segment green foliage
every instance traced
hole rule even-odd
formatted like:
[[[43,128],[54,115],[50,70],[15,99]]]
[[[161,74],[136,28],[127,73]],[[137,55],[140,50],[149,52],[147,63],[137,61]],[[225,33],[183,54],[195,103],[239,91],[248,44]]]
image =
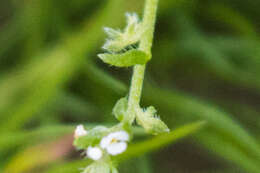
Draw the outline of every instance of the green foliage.
[[[117,171],[115,169],[111,170],[110,165],[104,162],[96,162],[92,164],[86,168],[83,172],[84,173],[96,173],[98,172],[111,173],[109,172],[113,173],[117,173]]]
[[[145,3],[145,8],[142,22],[139,22],[136,14],[131,14],[127,13],[127,25],[123,33],[110,28],[104,28],[110,38],[103,47],[106,50],[113,54],[99,54],[98,56],[106,63],[119,67],[123,67],[134,66],[134,70],[129,93],[129,98],[125,99],[125,98],[119,100],[114,107],[113,112],[117,119],[121,122],[109,129],[102,127],[97,127],[87,132],[82,125],[76,126],[75,135],[74,146],[80,149],[86,150],[87,156],[95,162],[84,169],[83,173],[114,173],[118,172],[112,162],[111,156],[115,156],[124,152],[127,148],[127,143],[130,139],[129,134],[132,134],[132,129],[131,127],[135,119],[147,132],[156,135],[160,133],[169,132],[167,125],[157,117],[155,108],[151,106],[147,108],[144,112],[140,109],[139,101],[140,102],[145,66],[148,59],[150,59],[153,34],[156,17],[157,8],[158,4],[158,0],[147,0]],[[121,54],[115,53],[123,50],[125,47],[138,42],[140,42],[140,47],[133,50],[129,50],[125,53]]]
[[[102,52],[100,48],[105,37],[102,27],[109,26],[105,30],[109,40],[105,43],[103,56],[109,65],[128,67],[138,64],[138,74],[142,74],[145,68],[139,68],[151,59],[150,45],[153,41],[147,41],[148,44],[141,44],[141,35],[153,33],[153,29],[149,30],[141,30],[147,25],[134,14],[128,14],[126,26],[123,30],[110,28],[123,28],[125,11],[135,11],[141,15],[144,1],[104,0],[77,0],[66,3],[61,0],[35,0],[31,1],[0,1],[0,8],[0,121],[0,173],[25,173],[29,172],[46,173],[78,173],[93,162],[88,159],[79,159],[81,151],[76,152],[72,145],[72,134],[76,124],[88,122],[85,126],[88,132],[100,122],[110,128],[115,123],[111,111],[117,99],[125,96],[128,90],[130,68],[118,68],[112,69],[104,65],[97,64],[96,52]],[[119,172],[130,173],[134,172],[139,173],[174,172],[206,173],[215,172],[258,173],[260,160],[259,131],[260,127],[259,92],[260,87],[259,72],[260,42],[258,38],[259,32],[259,2],[252,0],[245,1],[223,0],[214,1],[161,0],[159,4],[158,19],[156,23],[155,42],[152,50],[153,58],[147,67],[143,99],[133,99],[135,108],[131,109],[133,117],[125,117],[128,106],[123,98],[114,107],[113,113],[120,122],[127,120],[142,124],[147,129],[154,126],[141,122],[136,111],[140,111],[142,120],[161,124],[159,131],[166,128],[157,117],[153,108],[140,109],[152,105],[157,108],[162,120],[172,129],[180,127],[173,131],[150,138],[140,126],[133,129],[133,144],[129,145],[128,150],[118,157],[113,157],[113,164],[120,163]],[[194,133],[192,137],[182,141],[181,144],[171,145],[190,133]],[[199,123],[188,123],[203,120],[207,123],[200,131],[195,131],[203,126]],[[85,144],[85,137],[75,141],[76,145]],[[156,150],[160,150],[156,153],[143,155]],[[143,80],[135,79],[142,86]],[[102,133],[99,138],[108,135]]]

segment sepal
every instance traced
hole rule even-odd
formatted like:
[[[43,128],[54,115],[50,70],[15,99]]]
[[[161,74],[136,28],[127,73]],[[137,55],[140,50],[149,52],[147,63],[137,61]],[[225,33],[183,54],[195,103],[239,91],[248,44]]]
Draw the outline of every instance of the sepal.
[[[128,46],[135,44],[139,42],[142,34],[142,30],[141,23],[138,18],[137,14],[133,13],[134,14],[128,13],[126,14],[127,20],[127,25],[123,31],[117,30],[115,30],[111,28],[105,27],[104,29],[108,36],[108,38],[106,42],[103,47],[106,51],[113,53],[119,52],[123,50]]]
[[[156,135],[162,133],[169,132],[169,128],[167,126],[156,114],[157,111],[156,110],[154,107],[151,106],[146,109],[147,110],[143,110],[140,108],[138,108],[136,112],[136,117],[137,123],[143,127],[147,132]]]

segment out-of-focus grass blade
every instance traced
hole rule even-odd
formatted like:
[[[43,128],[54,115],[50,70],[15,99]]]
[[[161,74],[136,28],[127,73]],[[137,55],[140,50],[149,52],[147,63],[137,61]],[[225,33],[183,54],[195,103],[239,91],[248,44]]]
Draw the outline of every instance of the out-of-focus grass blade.
[[[232,62],[228,61],[228,57],[224,53],[219,51],[220,50],[215,49],[215,46],[210,43],[209,41],[200,39],[197,37],[190,37],[189,40],[185,41],[181,43],[179,49],[181,49],[180,47],[185,48],[181,51],[183,52],[187,52],[185,53],[186,55],[190,55],[192,54],[200,58],[201,61],[206,64],[205,66],[210,70],[212,71],[223,80],[236,84],[247,87],[247,88],[257,90],[259,93],[260,87],[260,81],[257,75],[258,74],[252,74],[245,70],[239,68],[234,64]],[[186,54],[188,52],[190,53]]]
[[[48,101],[56,94],[61,87],[74,73],[79,66],[81,66],[84,58],[84,54],[88,53],[95,48],[95,44],[102,38],[103,32],[101,28],[106,24],[110,25],[115,25],[121,22],[121,21],[118,9],[123,10],[122,5],[122,0],[113,0],[108,2],[107,6],[98,13],[94,18],[87,22],[88,23],[81,32],[75,33],[61,42],[62,43],[43,55],[43,59],[39,60],[39,59],[25,68],[21,73],[25,80],[32,79],[33,75],[35,80],[29,80],[29,82],[33,84],[25,97],[16,106],[15,104],[16,109],[9,109],[1,114],[8,119],[3,123],[1,123],[0,129],[3,131],[14,130],[20,127],[37,112],[43,108]],[[15,74],[9,78],[18,78]],[[0,85],[0,96],[2,91]],[[14,91],[8,91],[8,93],[12,93]],[[113,18],[114,20],[108,20]],[[106,21],[110,21],[109,24]],[[19,82],[23,84],[23,81]]]
[[[190,18],[182,14],[178,14],[176,19],[177,23],[180,28],[180,33],[181,39],[178,43],[174,50],[180,53],[176,57],[183,55],[186,57],[193,57],[194,55],[200,59],[199,61],[203,63],[209,70],[214,72],[218,76],[222,79],[227,81],[233,83],[253,89],[260,90],[260,81],[257,74],[253,74],[236,66],[236,64],[231,62],[226,54],[222,52],[207,39],[203,33],[199,31],[195,24],[192,22]],[[257,65],[260,61],[256,58],[255,62]],[[172,49],[171,47],[167,49]],[[186,21],[185,23],[182,21]]]
[[[145,155],[141,156],[131,159],[128,160],[119,164],[118,167],[118,172],[127,173],[134,173],[132,172],[139,173],[153,173],[153,163],[151,157],[150,159],[150,155]]]
[[[207,9],[208,14],[216,19],[221,23],[223,23],[228,26],[233,27],[231,28],[239,33],[239,34],[247,37],[256,38],[258,34],[257,33],[253,24],[244,16],[240,12],[235,10],[228,6],[217,2],[214,2],[210,4],[210,5]]]
[[[152,163],[149,157],[150,156],[145,155],[147,156],[140,157],[137,161],[138,167],[140,169],[138,169],[140,173],[152,173],[154,172],[153,169]]]
[[[260,161],[260,149],[259,145],[252,136],[251,136],[243,129],[239,123],[235,121],[231,118],[226,113],[219,110],[207,104],[178,92],[162,90],[154,88],[147,88],[143,91],[145,91],[147,99],[151,102],[159,104],[163,108],[171,111],[177,113],[176,115],[180,114],[188,118],[197,119],[203,119],[207,121],[209,127],[213,129],[212,136],[216,135],[222,143],[227,143],[231,146],[236,150],[241,154],[240,158],[250,158],[247,162],[254,161],[251,165]],[[219,150],[217,154],[224,155],[223,150]],[[233,161],[240,165],[241,163],[234,158]],[[207,149],[214,150],[209,144]],[[202,136],[207,140],[208,136]],[[157,97],[151,97],[155,95]],[[244,168],[248,168],[246,165]],[[153,93],[152,95],[148,93]],[[223,135],[225,137],[223,140]],[[256,167],[258,165],[253,165]],[[200,140],[200,137],[197,138]]]
[[[61,163],[63,164],[58,164],[52,167],[51,167],[46,171],[43,172],[46,173],[77,173],[81,172],[81,169],[86,167],[92,162],[89,159],[87,160],[80,160],[67,162]]]
[[[49,30],[57,29],[61,32],[61,28],[64,30],[68,26],[63,26],[68,24],[68,21],[62,21],[65,14],[64,14],[58,10],[55,7],[59,4],[64,2],[61,0],[54,1],[50,0],[34,0],[36,1],[24,2],[15,2],[17,7],[16,13],[6,27],[0,29],[0,43],[1,47],[0,52],[0,59],[5,58],[3,55],[8,51],[13,49],[13,48],[17,43],[22,44],[29,42],[31,46],[30,50],[35,52],[34,48],[35,48],[33,44],[39,45],[39,41],[44,37],[45,37]],[[94,0],[82,1],[84,0],[78,0],[74,1],[68,2],[67,11],[69,13],[77,13],[83,9],[91,5]],[[50,18],[54,18],[53,15],[57,15],[54,20],[49,20]],[[52,22],[55,22],[56,27],[52,27]]]
[[[179,6],[188,2],[191,3],[193,3],[193,0],[192,2],[187,0],[172,0],[168,1],[164,0],[165,1],[159,1],[159,9],[158,7],[159,13],[163,13],[166,14],[174,8],[179,7]]]
[[[240,62],[240,68],[244,70],[244,71],[248,71],[257,76],[260,70],[260,42],[257,40],[250,39],[244,38],[228,37],[219,36],[215,37],[208,37],[207,40],[220,51],[229,55],[229,59],[231,57],[235,57],[236,59],[235,60]],[[257,81],[255,81],[255,82],[257,86]]]
[[[207,129],[199,134],[198,134],[200,141],[201,142],[208,148],[212,151],[219,154],[220,155],[226,159],[237,163],[245,170],[247,170],[251,173],[258,173],[260,169],[259,162],[259,160],[253,158],[244,153],[244,149],[236,145],[238,144],[232,143],[229,139],[225,139],[225,136],[221,134],[216,133],[218,132],[211,131]]]
[[[85,69],[84,72],[91,80],[96,82],[100,84],[102,84],[102,86],[106,87],[110,90],[111,90],[116,93],[120,95],[121,96],[123,96],[124,93],[127,92],[127,88],[128,88],[125,84],[118,80],[116,80],[112,77],[106,73],[102,70],[97,67],[92,63],[91,62],[87,62],[85,65],[89,67]],[[94,74],[96,75],[93,75]]]
[[[156,136],[151,139],[145,141],[130,145],[126,152],[125,152],[121,155],[116,158],[121,161],[135,157],[142,155],[146,153],[151,152],[158,149],[163,147],[171,143],[175,142],[184,137],[193,133],[202,127],[205,123],[205,121],[199,121],[201,122],[197,122],[186,125],[176,129],[176,130],[171,131],[171,132]]]
[[[57,125],[53,125],[55,126],[51,126],[41,127],[39,128],[34,130],[30,130],[24,131],[4,133],[0,134],[0,153],[2,153],[2,150],[8,150],[9,147],[13,147],[19,145],[19,144],[34,143],[37,141],[44,141],[44,139],[52,139],[53,137],[55,138],[59,136],[71,133],[73,133],[73,126]],[[90,127],[92,127],[91,124]]]
[[[6,173],[15,173],[28,172],[46,165],[61,159],[73,149],[72,142],[73,139],[72,136],[67,136],[55,141],[50,143],[41,144],[33,147],[30,147],[22,151],[17,153],[9,162],[5,168],[3,172]]]

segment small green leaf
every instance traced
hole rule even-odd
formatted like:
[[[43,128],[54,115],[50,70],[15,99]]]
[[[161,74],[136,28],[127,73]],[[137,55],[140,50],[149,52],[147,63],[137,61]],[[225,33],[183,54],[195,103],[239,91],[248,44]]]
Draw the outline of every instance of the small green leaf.
[[[108,173],[112,172],[110,171],[111,169],[109,164],[105,162],[95,162],[93,163],[87,167],[85,169],[83,172],[84,173]]]
[[[119,99],[113,109],[113,113],[118,120],[121,121],[123,120],[124,116],[125,115],[127,110],[128,102],[126,97],[123,98],[120,99],[120,101]]]
[[[85,135],[87,136],[83,136],[75,139],[73,143],[73,145],[79,149],[85,149],[89,146],[94,145],[96,142],[97,144],[100,139],[96,136],[90,135]]]
[[[160,133],[169,132],[169,130],[166,124],[161,120],[160,119],[156,114],[156,110],[154,107],[150,106],[144,112],[142,109],[138,108],[137,111],[136,120],[137,118],[137,123],[140,125],[149,133],[156,135]]]
[[[79,137],[75,139],[73,145],[78,148],[81,149],[85,149],[89,146],[93,146],[99,143],[102,137],[103,137],[109,133],[109,129],[103,126],[98,126],[93,129],[88,131],[88,134],[84,136]]]
[[[101,60],[108,64],[119,67],[128,67],[133,66],[137,64],[141,64],[142,65],[146,63],[150,58],[150,56],[143,51],[138,50],[134,49],[121,54],[110,54],[106,53],[104,54],[100,54],[98,55]]]

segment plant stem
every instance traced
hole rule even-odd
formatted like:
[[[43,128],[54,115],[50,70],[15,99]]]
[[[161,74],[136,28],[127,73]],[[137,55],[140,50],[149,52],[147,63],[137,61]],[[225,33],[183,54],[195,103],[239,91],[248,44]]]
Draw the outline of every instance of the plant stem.
[[[145,8],[144,12],[142,25],[143,29],[143,34],[140,40],[140,45],[139,49],[145,52],[150,56],[151,56],[151,50],[153,37],[155,21],[156,19],[156,15],[158,0],[146,0],[145,4]],[[139,108],[139,106],[142,90],[145,71],[145,69],[146,65],[135,65],[133,69],[133,74],[129,93],[128,106],[126,120],[128,122],[133,122],[135,118],[135,112],[136,108]]]

